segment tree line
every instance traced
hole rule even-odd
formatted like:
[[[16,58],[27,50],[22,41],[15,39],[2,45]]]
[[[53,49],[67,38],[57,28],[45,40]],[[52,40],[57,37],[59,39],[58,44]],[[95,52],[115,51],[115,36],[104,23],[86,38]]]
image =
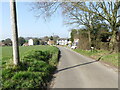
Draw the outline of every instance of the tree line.
[[[30,39],[34,39],[33,40],[34,45],[45,45],[48,40],[49,42],[49,39],[54,41],[55,43],[59,37],[58,35],[53,35],[55,36],[46,36],[41,38],[37,38],[36,36],[36,38],[30,37],[25,37],[27,38],[21,37],[18,38],[18,42],[19,46],[21,46],[26,43],[28,43],[29,38]],[[8,38],[4,40],[1,40],[2,43],[6,46],[12,46],[12,40],[9,38]]]

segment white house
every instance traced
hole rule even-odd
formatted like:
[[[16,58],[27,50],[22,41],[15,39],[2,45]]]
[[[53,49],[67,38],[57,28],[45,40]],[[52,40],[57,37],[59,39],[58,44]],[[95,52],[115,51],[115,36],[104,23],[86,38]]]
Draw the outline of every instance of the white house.
[[[58,39],[57,42],[58,45],[67,45],[68,44],[68,40],[64,38],[60,38],[62,39]]]
[[[33,40],[34,39],[29,39],[28,42],[29,47],[30,45],[34,45]]]

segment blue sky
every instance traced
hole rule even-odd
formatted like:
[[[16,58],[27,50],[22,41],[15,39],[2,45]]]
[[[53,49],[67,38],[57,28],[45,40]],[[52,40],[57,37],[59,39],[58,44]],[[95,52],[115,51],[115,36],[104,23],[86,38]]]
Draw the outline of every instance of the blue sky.
[[[56,12],[54,16],[49,20],[46,23],[45,21],[42,17],[38,19],[37,17],[36,19],[34,12],[29,10],[31,9],[30,3],[26,2],[17,2],[17,13],[18,29],[18,35],[24,37],[38,37],[49,36],[53,35],[54,32],[55,35],[59,35],[61,37],[68,37],[69,35],[68,31],[70,28],[65,26],[63,23],[63,19],[61,14],[59,13],[61,12]],[[2,23],[0,20],[0,26],[1,24],[2,25],[2,29],[1,26],[0,27],[0,30],[2,30],[2,33],[0,33],[0,40],[8,38],[11,38],[12,37],[12,33],[10,21],[10,13],[9,2],[4,2],[0,3],[0,8],[3,8],[1,9],[0,10],[1,13],[2,11],[2,14],[0,14],[0,19],[1,21],[2,19]]]

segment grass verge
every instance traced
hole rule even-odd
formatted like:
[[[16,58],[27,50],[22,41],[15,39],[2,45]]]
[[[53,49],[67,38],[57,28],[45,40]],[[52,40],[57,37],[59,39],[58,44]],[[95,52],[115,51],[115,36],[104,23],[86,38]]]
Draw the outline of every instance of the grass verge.
[[[113,66],[118,67],[118,53],[114,53],[116,52],[109,54],[110,52],[109,51],[101,50],[96,50],[92,51],[88,50],[74,49],[76,50],[73,50],[83,55],[87,56],[96,60],[100,59],[100,60],[104,62]],[[101,59],[100,58],[101,56]]]

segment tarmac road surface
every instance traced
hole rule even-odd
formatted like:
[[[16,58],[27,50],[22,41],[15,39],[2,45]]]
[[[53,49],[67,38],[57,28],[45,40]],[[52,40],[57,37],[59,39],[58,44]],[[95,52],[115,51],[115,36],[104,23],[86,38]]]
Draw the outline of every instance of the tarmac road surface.
[[[60,49],[61,53],[60,61],[59,62],[58,69],[55,75],[54,75],[55,77],[53,81],[53,87],[51,88],[118,88],[118,72],[114,69],[101,63],[100,62],[89,58],[79,54],[71,50],[64,47],[57,47]]]

